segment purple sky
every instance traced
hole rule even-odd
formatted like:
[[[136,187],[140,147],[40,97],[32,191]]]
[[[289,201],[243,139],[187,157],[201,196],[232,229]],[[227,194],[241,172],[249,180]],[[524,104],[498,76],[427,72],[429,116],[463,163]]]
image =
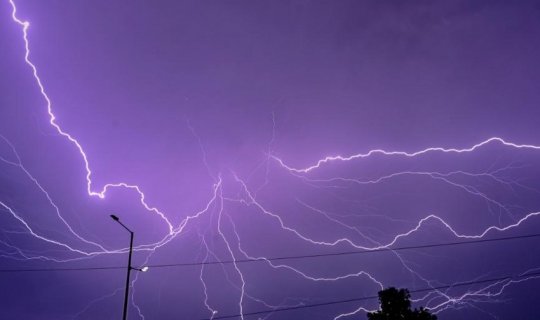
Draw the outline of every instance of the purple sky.
[[[151,265],[149,273],[134,273],[129,319],[206,319],[245,314],[243,319],[366,319],[365,311],[378,309],[376,298],[314,307],[308,305],[374,296],[381,287],[393,286],[411,289],[416,306],[430,307],[441,319],[533,319],[539,317],[540,237],[378,252],[370,250],[513,237],[540,233],[540,84],[540,4],[536,1],[108,1],[15,0],[16,17],[10,0],[1,0],[0,9],[0,319],[117,319],[121,316],[129,234],[108,217],[113,212],[135,232],[134,266]],[[235,260],[299,256],[322,255],[318,257],[230,263]],[[121,267],[101,270],[13,271],[23,269],[75,269],[96,267]],[[24,21],[28,21],[29,61],[25,61]],[[329,255],[366,250],[363,254]],[[318,162],[336,154],[342,158]],[[307,307],[285,311],[279,309],[299,306]],[[275,310],[253,316],[248,313]]]

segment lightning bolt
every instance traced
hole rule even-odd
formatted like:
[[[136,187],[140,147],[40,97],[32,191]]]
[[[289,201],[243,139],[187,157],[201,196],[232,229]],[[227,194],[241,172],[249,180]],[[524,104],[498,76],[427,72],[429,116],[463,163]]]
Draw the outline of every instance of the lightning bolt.
[[[360,153],[347,156],[327,156],[319,160],[313,165],[303,168],[297,168],[287,165],[283,160],[276,156],[271,157],[278,162],[282,167],[292,172],[299,173],[308,173],[316,170],[329,163],[337,161],[349,161],[357,159],[367,158],[378,154],[386,156],[400,156],[412,158],[433,152],[454,153],[469,153],[489,144],[497,142],[504,146],[519,149],[525,149],[540,150],[540,146],[525,144],[517,144],[512,142],[508,142],[499,137],[492,137],[467,148],[455,148],[429,147],[415,152],[397,151],[388,151],[381,149],[374,149],[364,153]]]
[[[37,68],[30,59],[31,52],[28,37],[28,30],[30,26],[30,22],[21,20],[17,17],[17,8],[13,0],[8,0],[12,8],[12,12],[11,16],[13,20],[22,27],[25,52],[24,59],[26,63],[31,69],[32,73],[40,92],[46,103],[46,107],[49,118],[50,125],[63,137],[70,141],[76,148],[83,160],[86,176],[86,187],[87,191],[90,196],[96,196],[102,199],[105,198],[108,189],[123,187],[134,191],[138,194],[141,203],[145,209],[158,215],[167,225],[171,233],[173,229],[173,226],[163,213],[156,208],[148,205],[145,200],[145,195],[137,185],[133,185],[123,182],[105,184],[99,192],[92,189],[92,171],[89,162],[88,157],[81,144],[77,139],[67,132],[63,130],[61,126],[56,122],[57,117],[53,112],[51,101],[38,74]]]

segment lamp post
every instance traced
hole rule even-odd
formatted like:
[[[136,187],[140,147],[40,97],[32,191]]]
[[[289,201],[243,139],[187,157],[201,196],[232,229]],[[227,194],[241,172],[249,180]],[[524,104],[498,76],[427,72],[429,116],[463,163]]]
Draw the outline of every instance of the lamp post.
[[[117,216],[111,214],[110,217],[117,222],[125,229],[130,233],[130,245],[128,262],[127,275],[125,293],[123,311],[123,320],[127,320],[127,311],[129,294],[130,280],[130,273],[132,269],[136,269],[131,266],[131,265],[133,246],[133,241],[134,233],[127,227],[123,224]],[[141,269],[137,269],[137,270],[144,271],[148,270],[148,267],[145,267]]]

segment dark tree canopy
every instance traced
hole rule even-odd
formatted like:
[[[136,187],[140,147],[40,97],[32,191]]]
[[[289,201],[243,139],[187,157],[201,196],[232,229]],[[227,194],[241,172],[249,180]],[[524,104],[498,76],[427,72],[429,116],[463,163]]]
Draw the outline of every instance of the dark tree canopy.
[[[378,293],[381,307],[379,311],[367,314],[368,320],[437,320],[437,316],[433,315],[427,310],[423,308],[411,310],[410,294],[407,289],[398,289],[391,287],[390,288],[383,290]]]

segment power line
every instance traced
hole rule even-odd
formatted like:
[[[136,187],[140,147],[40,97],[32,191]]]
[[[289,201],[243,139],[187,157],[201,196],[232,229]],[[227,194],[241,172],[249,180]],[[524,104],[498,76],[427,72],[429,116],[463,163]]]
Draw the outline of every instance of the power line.
[[[369,300],[378,298],[378,296],[366,296],[364,297],[347,299],[343,300],[337,300],[319,303],[297,306],[280,308],[243,313],[243,316],[248,316],[255,315],[294,310],[318,307],[339,304]],[[412,290],[408,291],[411,293],[418,293],[438,290],[470,285],[508,280],[517,280],[525,277],[540,276],[540,272],[514,276],[510,276],[480,280],[465,282],[461,282],[451,285],[442,286]],[[227,315],[214,317],[211,319],[226,319],[240,317],[240,314],[235,314],[233,315]],[[210,318],[204,318],[203,320],[210,320]]]
[[[392,251],[400,251],[416,249],[421,249],[439,247],[466,245],[472,244],[514,240],[540,237],[540,234],[525,235],[486,239],[480,239],[468,241],[440,243],[436,244],[430,244],[411,246],[406,246],[391,248],[382,248],[370,250],[340,252],[336,253],[331,253],[304,255],[300,255],[266,258],[246,259],[234,260],[212,261],[203,262],[181,263],[162,264],[148,265],[148,267],[153,268],[183,267],[222,264],[243,263],[288,260],[303,259],[338,256],[362,254]],[[0,273],[19,272],[38,272],[61,271],[111,270],[120,269],[125,269],[125,266],[102,266],[102,267],[58,268],[15,269],[0,269]]]
[[[86,267],[74,268],[76,267],[70,268],[47,268],[25,269],[0,269],[0,273],[26,272],[39,272],[62,271],[71,271],[104,270],[108,270],[121,269],[125,270],[127,266],[118,267],[120,266],[105,266],[101,267]]]
[[[156,267],[183,266],[205,265],[220,264],[243,263],[269,261],[289,260],[300,259],[313,258],[334,256],[351,255],[373,253],[379,252],[398,251],[429,248],[436,247],[473,244],[479,243],[501,241],[530,238],[540,237],[540,234],[532,234],[530,235],[526,235],[486,239],[481,239],[468,241],[421,245],[411,246],[407,246],[392,248],[382,248],[370,250],[356,251],[350,251],[334,253],[330,253],[306,255],[299,255],[279,257],[234,260],[216,261],[193,263],[168,264],[153,266]]]

